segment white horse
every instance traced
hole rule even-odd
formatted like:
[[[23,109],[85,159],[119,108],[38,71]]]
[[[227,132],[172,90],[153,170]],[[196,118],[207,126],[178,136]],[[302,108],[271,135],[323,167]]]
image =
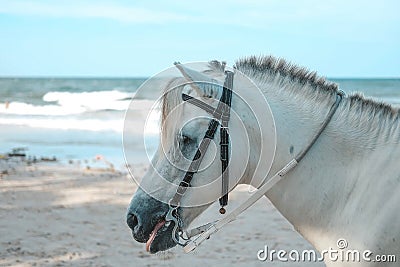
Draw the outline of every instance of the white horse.
[[[400,171],[397,164],[400,157],[400,125],[399,110],[388,105],[354,94],[343,99],[331,120],[314,145],[297,167],[292,170],[265,195],[273,204],[298,232],[322,253],[330,248],[337,248],[338,239],[346,239],[349,250],[369,251],[365,257],[371,260],[363,259],[359,263],[352,261],[331,261],[325,256],[325,264],[335,266],[371,266],[383,266],[378,262],[374,262],[376,255],[396,255],[398,260],[400,248]],[[283,59],[250,57],[237,62],[235,68],[249,77],[258,85],[268,102],[274,116],[277,140],[274,160],[266,181],[309,144],[312,138],[320,128],[334,102],[338,91],[337,86],[304,69],[287,63]],[[164,220],[169,208],[167,204],[156,199],[168,199],[174,195],[176,188],[161,187],[154,177],[160,175],[178,185],[185,173],[170,162],[178,164],[183,158],[175,155],[178,144],[185,150],[186,158],[191,159],[209,123],[203,120],[193,120],[188,128],[182,123],[200,115],[209,116],[206,112],[182,102],[180,90],[165,93],[163,97],[163,123],[161,141],[163,149],[159,149],[153,160],[154,168],[150,168],[142,181],[153,187],[152,197],[139,188],[134,196],[128,209],[127,221],[134,238],[140,242],[147,242],[147,249],[153,253],[173,247],[177,244],[171,236],[173,225],[166,225]],[[249,150],[250,155],[259,153],[260,135],[251,130],[256,128],[256,121],[251,117],[247,108],[242,109],[237,98],[233,97],[232,107],[244,123],[248,136],[243,135],[234,121],[229,124],[230,135],[240,141],[233,142],[231,166],[240,165],[234,151],[246,150],[247,139],[250,145]],[[195,174],[192,186],[209,182],[221,172],[220,163],[206,153],[204,161],[210,164],[206,170]],[[240,175],[239,183],[252,184],[258,159],[250,156],[244,172],[239,173],[234,168],[230,170],[230,176]],[[183,229],[210,205],[205,204],[200,206],[179,208]],[[255,107],[261,103],[258,97],[251,97],[252,92],[242,80],[234,78],[233,92],[249,95],[248,106]],[[224,65],[211,61],[208,71],[195,75],[204,75],[220,80],[223,76]],[[196,97],[210,96],[210,91],[200,89],[189,92]],[[173,120],[166,120],[167,114],[174,110]],[[385,262],[384,266],[398,266],[398,263]],[[191,197],[188,190],[183,200]],[[176,80],[166,86],[171,87]],[[215,142],[220,142],[217,135]]]

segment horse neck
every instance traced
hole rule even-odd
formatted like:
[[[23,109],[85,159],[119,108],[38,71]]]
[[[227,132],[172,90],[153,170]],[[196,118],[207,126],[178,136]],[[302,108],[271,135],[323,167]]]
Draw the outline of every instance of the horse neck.
[[[393,144],[397,142],[392,136],[399,136],[399,127],[380,127],[382,130],[376,130],[372,120],[366,120],[362,125],[358,122],[365,114],[357,114],[358,110],[350,110],[349,105],[349,100],[345,98],[317,141],[296,168],[286,174],[282,181],[275,185],[266,195],[280,212],[294,227],[301,234],[319,250],[325,249],[336,245],[336,241],[343,236],[354,238],[348,242],[360,245],[365,238],[365,227],[358,227],[362,225],[366,226],[370,232],[379,231],[381,226],[375,225],[369,218],[377,215],[382,209],[383,201],[387,201],[388,195],[393,196],[391,200],[397,195],[395,191],[397,187],[387,185],[393,184],[395,177],[390,175],[383,176],[380,170],[384,169],[388,173],[398,173],[397,164],[387,164],[400,157],[400,152]],[[277,141],[274,162],[268,176],[269,178],[284,166],[306,147],[320,128],[335,100],[333,95],[326,95],[325,101],[319,101],[315,98],[298,95],[278,89],[274,89],[270,86],[265,93],[274,116],[277,134]],[[362,205],[363,213],[354,213],[354,205]],[[374,182],[379,176],[379,183]],[[388,137],[388,131],[392,137]]]
[[[343,155],[335,150],[335,138],[327,134],[337,127],[337,114],[335,114],[329,124],[310,151],[306,155],[299,165],[285,176],[282,181],[273,187],[266,195],[280,212],[283,216],[287,218],[301,234],[315,246],[324,248],[327,243],[335,242],[336,234],[327,232],[328,225],[341,209],[336,203],[325,200],[333,195],[346,194],[345,190],[341,191],[337,190],[347,177],[345,168],[337,169],[337,165],[347,161],[349,155]],[[270,87],[264,91],[274,116],[277,134],[277,140],[275,158],[268,176],[270,177],[278,171],[310,144],[312,139],[320,128],[335,100],[335,96],[326,94],[326,100],[318,101],[322,97],[317,97],[311,101],[309,97],[279,89],[274,89]]]

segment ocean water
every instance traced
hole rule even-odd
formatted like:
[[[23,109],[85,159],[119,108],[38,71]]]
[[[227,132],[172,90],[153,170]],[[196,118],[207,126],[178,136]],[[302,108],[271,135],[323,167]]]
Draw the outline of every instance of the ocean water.
[[[9,152],[14,148],[24,147],[28,155],[39,157],[56,157],[62,161],[74,160],[89,161],[101,158],[111,162],[118,168],[122,168],[124,161],[122,142],[123,125],[125,112],[140,85],[144,82],[144,78],[109,79],[95,78],[78,79],[74,78],[62,79],[38,78],[0,78],[0,154]],[[358,91],[370,96],[400,106],[400,79],[331,79],[339,84],[340,88],[346,92]],[[138,163],[143,155],[139,153],[136,158]],[[138,115],[141,108],[139,104]]]
[[[378,100],[393,104],[397,106],[400,105],[400,78],[394,79],[329,79],[339,84],[339,88],[347,93],[352,92],[362,92],[365,96],[372,97]]]
[[[15,78],[0,78],[0,154],[8,153],[14,148],[26,148],[26,154],[31,156],[52,158],[54,156],[62,161],[72,160],[93,163],[96,158],[112,162],[117,168],[121,168],[124,163],[122,144],[123,121],[126,109],[139,86],[144,82],[145,78],[117,79],[105,79],[99,78],[85,79]]]

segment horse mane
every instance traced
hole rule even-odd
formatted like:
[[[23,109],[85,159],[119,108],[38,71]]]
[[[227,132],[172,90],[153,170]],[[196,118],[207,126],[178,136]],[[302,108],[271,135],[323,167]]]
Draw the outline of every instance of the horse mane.
[[[336,83],[328,81],[325,77],[318,76],[315,71],[310,71],[306,68],[288,62],[284,59],[271,56],[260,57],[252,56],[250,57],[241,59],[236,62],[235,67],[236,68],[251,77],[262,79],[267,79],[272,76],[275,77],[278,75],[283,77],[282,78],[291,82],[299,83],[302,85],[308,85],[316,90],[327,92],[330,94],[336,94],[340,91]],[[355,92],[348,96],[350,107],[356,108],[361,105],[363,110],[368,110],[373,113],[382,113],[391,116],[399,113],[399,109],[394,107],[390,104],[370,98],[366,98],[361,92]],[[209,63],[217,68],[218,65],[214,61]]]
[[[250,57],[241,59],[236,62],[235,68],[252,77],[255,77],[261,79],[265,79],[269,77],[275,77],[279,74],[283,79],[298,83],[302,85],[309,85],[318,90],[323,90],[332,93],[338,93],[338,84],[328,81],[323,77],[319,77],[315,71],[310,71],[304,67],[300,67],[281,58],[276,58],[272,56],[258,57],[252,56]]]
[[[339,92],[339,88],[337,84],[329,81],[322,77],[318,76],[316,72],[312,72],[307,69],[288,62],[283,59],[270,56],[260,57],[252,56],[250,57],[241,59],[236,62],[235,68],[252,78],[256,78],[260,83],[267,82],[273,82],[278,83],[283,90],[288,90],[293,93],[295,97],[301,92],[302,95],[308,95],[308,99],[315,98],[316,94],[323,102],[323,98],[328,99],[327,95],[335,95]],[[399,129],[400,121],[400,109],[389,104],[372,98],[368,98],[359,92],[355,92],[348,95],[343,102],[342,112],[338,112],[339,120],[344,123],[349,122],[354,126],[369,125],[364,128],[364,133],[371,131],[374,132],[373,136],[377,136],[385,130],[385,138],[393,134],[396,129]],[[217,68],[218,64],[212,62],[213,68]]]

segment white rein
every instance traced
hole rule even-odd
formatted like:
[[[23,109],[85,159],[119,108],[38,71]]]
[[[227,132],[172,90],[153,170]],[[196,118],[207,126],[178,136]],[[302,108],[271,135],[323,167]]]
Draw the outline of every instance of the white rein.
[[[187,240],[183,248],[186,253],[192,251],[213,234],[229,223],[233,221],[242,213],[251,206],[263,196],[276,184],[283,179],[286,174],[298,165],[298,164],[303,158],[315,143],[326,127],[335,113],[341,101],[344,96],[344,92],[340,91],[336,94],[336,99],[327,116],[320,128],[308,146],[293,159],[289,162],[271,178],[264,184],[252,195],[248,199],[235,209],[224,217],[223,219],[212,222],[190,230],[186,231]],[[193,239],[190,239],[195,236],[197,236]]]

